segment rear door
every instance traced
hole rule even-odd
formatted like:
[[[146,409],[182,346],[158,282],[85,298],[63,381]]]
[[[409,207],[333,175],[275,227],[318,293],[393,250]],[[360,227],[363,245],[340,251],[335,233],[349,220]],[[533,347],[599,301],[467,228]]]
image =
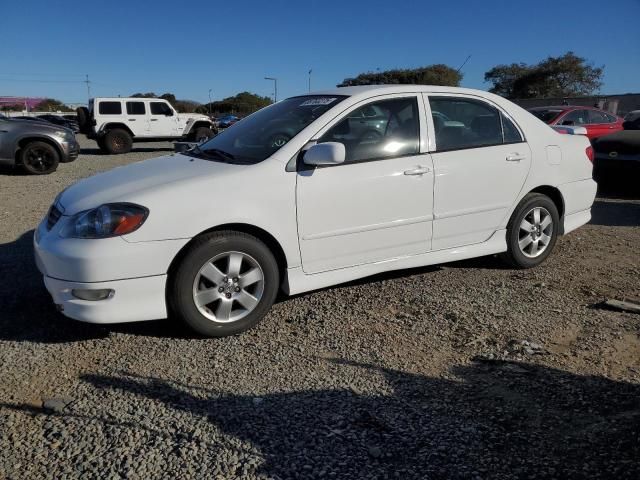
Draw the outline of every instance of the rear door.
[[[434,184],[434,215],[432,249],[438,250],[484,242],[497,230],[513,204],[525,181],[531,164],[531,151],[521,131],[507,114],[494,105],[478,97],[458,95],[430,95],[424,99],[431,110],[434,138],[431,146],[435,177]]]
[[[127,124],[134,134],[136,136],[142,137],[149,136],[149,118],[146,104],[144,100],[131,100],[126,102]]]
[[[615,117],[609,116],[603,112],[596,110],[588,110],[589,118],[589,124],[587,127],[589,134],[589,138],[596,138],[616,131],[616,126]]]

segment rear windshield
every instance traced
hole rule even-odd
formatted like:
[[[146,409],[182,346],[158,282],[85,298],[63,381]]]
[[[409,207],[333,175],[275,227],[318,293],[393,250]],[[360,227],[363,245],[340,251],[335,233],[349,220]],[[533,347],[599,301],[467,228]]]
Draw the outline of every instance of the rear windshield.
[[[562,111],[558,109],[537,109],[533,110],[528,110],[535,116],[546,123],[550,122],[558,116]]]

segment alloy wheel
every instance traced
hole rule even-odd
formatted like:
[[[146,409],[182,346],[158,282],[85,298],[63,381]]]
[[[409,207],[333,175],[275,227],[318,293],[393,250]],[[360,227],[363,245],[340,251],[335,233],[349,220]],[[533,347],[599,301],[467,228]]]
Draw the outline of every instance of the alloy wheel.
[[[553,231],[553,220],[549,211],[543,207],[535,207],[525,214],[520,224],[518,240],[520,250],[527,258],[535,258],[541,255],[547,248],[551,242]]]
[[[50,151],[44,148],[34,147],[30,147],[26,153],[24,162],[25,160],[30,167],[39,172],[44,172],[49,170],[53,165],[55,163],[54,156]]]
[[[226,323],[237,321],[245,317],[255,309],[261,300],[264,290],[264,273],[258,262],[248,254],[236,251],[221,253],[207,261],[199,270],[194,280],[193,289],[193,300],[200,313],[207,318],[215,322]]]

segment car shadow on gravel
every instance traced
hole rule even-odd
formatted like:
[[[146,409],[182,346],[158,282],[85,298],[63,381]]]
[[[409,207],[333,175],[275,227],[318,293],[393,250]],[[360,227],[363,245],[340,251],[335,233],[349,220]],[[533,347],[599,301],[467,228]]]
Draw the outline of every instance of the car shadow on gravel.
[[[172,438],[171,444],[189,449],[189,444],[208,445],[207,455],[228,479],[247,473],[261,474],[269,478],[590,478],[637,478],[640,473],[640,386],[596,376],[583,376],[539,365],[516,362],[479,360],[453,368],[448,378],[436,378],[342,360],[331,360],[330,371],[354,376],[353,389],[306,390],[255,396],[208,391],[198,386],[123,373],[112,375],[85,374],[80,378],[97,389],[95,398],[102,402],[86,406],[89,412],[100,412],[95,416],[84,416],[81,409],[64,412],[65,422],[93,423],[100,421],[112,425],[120,413],[103,405],[131,404],[134,396],[141,401],[137,409],[154,413],[144,414],[144,427],[129,420],[115,431],[116,439],[135,428],[148,430],[152,418],[153,431]],[[211,438],[188,426],[167,431],[167,422],[175,427],[174,416],[186,414],[193,417],[190,426],[205,419],[227,436],[239,438],[261,457],[254,468],[240,460],[226,461],[229,455],[219,438]],[[365,393],[356,389],[370,376],[384,377],[392,393]],[[6,407],[40,413],[38,408],[5,404]],[[106,458],[112,464],[120,464],[119,458]]]
[[[33,252],[33,230],[29,230],[13,242],[0,244],[0,280],[2,284],[0,290],[0,340],[35,342],[42,343],[60,343],[108,337],[108,331],[98,326],[71,321],[56,311],[51,298],[44,285],[42,277],[35,264]]]

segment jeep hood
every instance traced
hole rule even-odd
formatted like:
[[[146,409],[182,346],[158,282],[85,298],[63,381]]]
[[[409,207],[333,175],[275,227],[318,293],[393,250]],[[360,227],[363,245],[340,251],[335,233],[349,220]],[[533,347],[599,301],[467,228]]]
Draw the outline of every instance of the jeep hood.
[[[81,211],[97,207],[105,203],[122,202],[143,202],[145,198],[174,194],[180,195],[180,191],[188,192],[205,182],[210,184],[213,179],[241,172],[247,167],[192,157],[180,154],[175,154],[142,161],[113,169],[82,180],[71,186],[61,193],[57,201],[64,211],[64,215],[73,215]]]

